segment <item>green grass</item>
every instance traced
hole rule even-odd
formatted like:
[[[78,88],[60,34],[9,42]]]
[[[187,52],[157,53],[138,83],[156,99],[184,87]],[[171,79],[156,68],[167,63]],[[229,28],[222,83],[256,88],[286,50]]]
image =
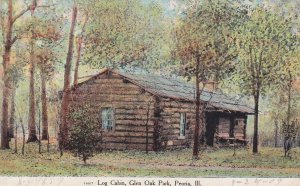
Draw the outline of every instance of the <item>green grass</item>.
[[[248,149],[238,149],[235,156],[233,156],[233,149],[206,150],[202,152],[198,161],[192,162],[191,158],[192,150],[188,149],[173,151],[167,151],[158,153],[152,152],[145,154],[145,152],[133,151],[126,151],[122,152],[118,151],[103,152],[98,154],[88,161],[88,165],[84,165],[81,160],[72,156],[72,154],[66,152],[61,158],[53,145],[50,153],[46,153],[44,148],[43,153],[39,155],[37,144],[30,144],[26,146],[26,151],[24,156],[19,153],[14,155],[13,150],[0,150],[0,175],[13,176],[148,176],[171,177],[300,177],[300,148],[293,149],[292,159],[283,157],[282,149],[268,148],[261,148],[259,154],[255,155]]]

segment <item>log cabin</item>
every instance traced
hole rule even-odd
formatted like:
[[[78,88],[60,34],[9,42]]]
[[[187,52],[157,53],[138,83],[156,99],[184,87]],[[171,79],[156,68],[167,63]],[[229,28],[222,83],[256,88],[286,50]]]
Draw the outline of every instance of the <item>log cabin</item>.
[[[194,86],[184,81],[152,74],[137,74],[109,68],[105,68],[95,75],[80,83],[76,87],[72,87],[70,101],[70,108],[75,108],[83,104],[88,104],[94,112],[89,117],[96,117],[101,129],[101,148],[117,150],[152,150],[157,151],[165,149],[184,148],[192,146],[195,123],[195,90]],[[205,104],[204,121],[205,124],[201,128],[201,141],[207,145],[212,146],[221,146],[233,144],[247,145],[246,129],[247,123],[247,116],[255,112],[252,108],[223,94],[212,91],[203,90],[200,98],[202,104]]]

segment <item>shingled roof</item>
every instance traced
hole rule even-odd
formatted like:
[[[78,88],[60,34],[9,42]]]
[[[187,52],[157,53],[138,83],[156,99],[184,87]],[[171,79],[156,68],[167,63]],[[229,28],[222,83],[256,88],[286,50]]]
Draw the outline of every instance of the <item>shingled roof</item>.
[[[112,69],[107,68],[102,70],[99,74],[95,75],[94,77],[102,74],[108,71],[113,73],[118,74],[130,82],[142,88],[146,91],[150,93],[158,96],[170,98],[178,100],[187,101],[195,101],[195,86],[187,82],[173,78],[170,78],[152,74],[138,73],[140,74],[133,73]],[[240,112],[249,114],[253,114],[254,112],[253,108],[239,101],[229,97],[224,94],[218,92],[214,92],[206,90],[203,90],[201,94],[200,99],[205,102],[208,102],[209,106],[217,110]]]

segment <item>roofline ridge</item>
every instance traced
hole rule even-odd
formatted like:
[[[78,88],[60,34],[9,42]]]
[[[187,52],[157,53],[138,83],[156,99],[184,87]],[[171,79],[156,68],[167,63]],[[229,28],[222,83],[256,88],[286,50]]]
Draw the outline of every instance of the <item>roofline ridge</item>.
[[[106,67],[102,69],[101,69],[99,73],[84,81],[80,83],[76,86],[73,85],[71,88],[73,90],[85,83],[95,78],[108,71],[115,73],[121,76],[137,86],[138,86],[153,95],[158,96],[167,97],[172,99],[176,99],[184,101],[194,101],[195,97],[191,98],[189,98],[189,96],[180,95],[182,94],[195,94],[195,86],[192,84],[183,80],[172,77],[168,77],[156,74],[154,75],[148,72],[146,73],[151,76],[151,75],[156,77],[165,79],[172,82],[172,81],[176,81],[177,82],[171,85],[164,84],[160,82],[155,84],[156,85],[156,84],[174,87],[178,86],[180,86],[175,84],[178,83],[183,83],[182,87],[185,88],[191,88],[193,91],[193,93],[190,91],[185,92],[183,91],[174,91],[166,89],[162,90],[169,91],[175,93],[177,92],[178,94],[173,96],[171,95],[165,95],[165,93],[160,93],[159,91],[155,90],[152,91],[150,87],[143,86],[141,82],[138,81],[140,81],[144,82],[153,83],[153,82],[142,79],[138,79],[136,80],[129,76],[134,76],[140,75],[125,71],[123,72],[116,68]],[[202,89],[202,92],[207,93],[211,97],[209,101],[202,100],[202,101],[207,102],[216,103],[227,104],[237,106],[245,107],[254,111],[254,109],[249,106],[249,105],[242,102],[241,103],[237,100],[233,98],[222,92],[218,92],[210,90],[204,89]],[[212,95],[221,96],[220,100],[224,100],[222,101],[211,101]],[[245,111],[248,113],[253,113],[250,111]],[[206,95],[202,95],[202,93],[201,92],[201,96],[208,96]],[[152,89],[156,87],[158,86],[154,86]],[[143,75],[147,75],[145,74],[140,74]],[[232,103],[229,102],[232,101]]]

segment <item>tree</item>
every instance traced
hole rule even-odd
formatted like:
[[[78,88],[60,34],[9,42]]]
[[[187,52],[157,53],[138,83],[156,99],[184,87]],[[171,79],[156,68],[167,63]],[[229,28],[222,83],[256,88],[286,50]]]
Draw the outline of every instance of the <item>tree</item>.
[[[76,24],[77,14],[77,6],[78,5],[74,4],[72,10],[71,26],[69,36],[69,40],[68,51],[65,65],[64,80],[63,94],[61,106],[61,111],[59,141],[59,147],[62,155],[65,144],[68,138],[69,132],[69,128],[67,118],[68,118],[67,114],[69,110],[70,94],[71,88],[70,84],[71,78],[71,68],[73,55],[74,45],[74,32]]]
[[[295,140],[299,124],[297,117],[294,110],[298,108],[295,107],[296,102],[295,97],[296,92],[294,87],[296,79],[299,75],[300,68],[299,51],[299,47],[300,39],[296,32],[291,31],[298,25],[293,24],[296,17],[290,14],[284,16],[287,17],[286,22],[287,27],[290,29],[290,34],[285,35],[285,43],[281,43],[285,46],[281,52],[279,59],[282,65],[281,69],[278,73],[279,77],[275,82],[275,86],[279,92],[283,92],[284,94],[283,99],[285,99],[287,104],[286,111],[284,114],[285,117],[282,118],[282,130],[284,142],[283,146],[285,151],[285,157],[289,156],[289,152],[292,147]],[[283,109],[284,109],[281,105],[281,113]]]
[[[37,23],[35,27],[37,29],[36,33],[38,42],[39,43],[36,47],[35,52],[36,59],[38,70],[39,68],[41,91],[41,103],[42,109],[41,113],[42,119],[42,140],[48,140],[49,136],[48,131],[48,114],[47,91],[47,81],[54,75],[55,67],[59,60],[60,55],[57,49],[62,47],[60,43],[61,43],[62,39],[61,34],[59,31],[60,18],[54,15],[44,14],[48,17],[43,19],[38,19]],[[42,16],[44,15],[39,15]]]
[[[12,93],[11,94],[11,106],[10,111],[9,130],[9,138],[14,138],[14,128],[17,128],[16,119],[16,102],[15,104],[16,98],[16,92],[20,82],[22,79],[24,63],[21,61],[17,60],[17,63],[13,64],[10,69],[9,73],[12,79],[11,84]],[[19,54],[18,51],[16,55],[18,59]]]
[[[41,90],[42,120],[42,140],[48,140],[49,136],[48,129],[48,113],[47,92],[47,82],[52,76],[53,78],[55,67],[55,63],[58,59],[56,57],[57,53],[55,52],[54,48],[57,43],[56,42],[48,44],[44,44],[37,50],[36,55],[38,59],[38,65],[37,63],[40,73],[40,80]]]
[[[254,153],[258,153],[258,116],[260,95],[267,93],[266,91],[275,80],[278,79],[278,75],[281,67],[282,67],[280,59],[286,46],[292,42],[288,37],[291,33],[291,26],[286,18],[277,12],[273,12],[258,5],[251,10],[250,9],[248,14],[249,16],[245,23],[236,29],[236,42],[238,53],[238,61],[236,64],[237,71],[236,72],[240,80],[240,85],[243,92],[253,97],[255,110],[254,121],[253,152]]]
[[[77,86],[78,82],[78,73],[80,61],[82,53],[82,47],[84,46],[82,46],[84,42],[84,38],[85,28],[88,21],[88,18],[89,16],[87,12],[85,12],[85,17],[83,23],[82,29],[80,34],[77,37],[76,44],[77,54],[75,66],[74,75],[74,86]]]
[[[165,41],[161,36],[165,26],[162,20],[162,11],[160,6],[153,1],[147,6],[138,1],[113,0],[111,1],[98,1],[94,0],[93,3],[89,3],[82,5],[89,14],[89,23],[86,27],[85,32],[85,51],[83,55],[83,60],[90,65],[97,68],[105,66],[116,67],[122,67],[129,64],[132,66],[140,66],[153,65],[163,57],[161,44]]]
[[[280,90],[274,91],[268,95],[272,98],[271,99],[269,102],[270,112],[269,111],[272,122],[274,122],[274,128],[275,126],[274,133],[274,147],[278,147],[278,143],[281,135],[280,136],[280,131],[281,121],[285,119],[286,117],[286,116],[285,112],[282,112],[283,108],[282,107],[286,105],[285,96],[285,91],[283,91],[279,89]]]
[[[184,75],[191,79],[195,79],[195,121],[194,141],[193,154],[193,158],[198,160],[199,148],[199,136],[203,137],[205,131],[204,122],[204,111],[206,107],[206,103],[200,100],[200,96],[204,88],[207,81],[214,78],[218,80],[232,68],[231,64],[236,55],[235,51],[231,47],[233,41],[231,33],[235,25],[239,23],[237,18],[242,14],[236,11],[237,7],[230,5],[230,1],[221,3],[217,1],[204,1],[200,4],[190,5],[182,19],[176,31],[176,46],[174,49],[174,56],[181,61],[180,68]],[[200,87],[200,82],[204,86]]]
[[[299,75],[300,68],[299,51],[299,46],[300,40],[299,36],[296,35],[291,33],[285,37],[286,43],[281,43],[285,46],[280,57],[279,61],[280,61],[282,66],[280,71],[278,72],[279,78],[275,81],[275,85],[278,90],[281,91],[287,91],[287,104],[286,117],[286,121],[287,125],[289,125],[291,118],[292,101],[294,100],[292,96],[293,96],[293,86],[296,79]]]
[[[76,157],[80,157],[86,165],[86,160],[93,156],[96,150],[97,146],[100,141],[99,140],[99,135],[100,129],[98,124],[98,120],[94,117],[89,117],[92,111],[91,110],[89,105],[84,105],[76,108],[72,110],[70,117],[70,119],[72,122],[72,126],[70,132],[71,133],[70,138],[68,141],[68,147],[74,155]]]
[[[46,19],[42,19],[38,17],[42,15],[37,15],[36,17],[32,17],[28,22],[28,26],[25,27],[29,29],[24,31],[24,35],[26,32],[29,38],[29,61],[28,59],[29,65],[30,76],[29,95],[29,109],[28,124],[29,134],[27,142],[31,142],[38,141],[36,130],[36,103],[35,82],[37,78],[35,77],[36,71],[36,65],[40,65],[37,67],[46,66],[45,62],[48,62],[49,59],[43,57],[50,51],[44,51],[44,54],[36,54],[38,49],[38,45],[43,45],[40,47],[47,47],[43,43],[47,42],[49,43],[57,41],[59,39],[59,35],[56,26],[54,22],[56,20]],[[47,108],[45,100],[46,99],[45,88],[45,82],[42,82],[42,86],[44,86],[42,90],[42,98],[44,98],[42,103],[43,109],[43,126],[47,131],[47,112],[45,109]],[[44,76],[46,69],[40,68],[44,74],[42,75]],[[51,71],[51,68],[44,67],[48,69],[47,70]],[[40,81],[46,80],[44,78]]]
[[[284,156],[286,157],[290,157],[290,150],[291,150],[293,146],[293,141],[294,143],[297,133],[297,126],[299,126],[299,122],[296,120],[294,120],[290,123],[286,123],[288,122],[283,121],[282,127],[282,131],[284,138],[284,145],[283,143],[284,151]]]
[[[26,13],[30,10],[33,15],[34,10],[38,7],[42,7],[37,5],[36,0],[33,0],[31,4],[29,5],[24,9],[18,13],[14,15],[13,14],[13,5],[12,0],[8,0],[8,8],[6,20],[7,20],[5,33],[3,34],[5,38],[4,39],[3,65],[3,80],[4,84],[3,91],[2,111],[1,140],[1,148],[6,149],[10,148],[9,147],[8,127],[9,125],[8,102],[10,95],[10,89],[11,79],[9,76],[8,72],[10,68],[10,62],[11,48],[18,38],[18,36],[14,36],[13,34],[13,30],[15,22]]]
[[[84,49],[83,59],[90,65],[94,67],[101,67],[104,65],[115,67],[120,66],[139,61],[144,61],[146,58],[146,53],[152,50],[156,43],[149,38],[152,38],[158,37],[154,29],[158,30],[158,25],[154,24],[155,22],[161,14],[159,7],[153,6],[148,7],[144,6],[138,1],[118,1],[114,0],[109,2],[105,1],[95,1],[93,3],[89,2],[88,3],[81,1],[76,5],[76,13],[77,11],[77,5],[83,11],[88,13],[89,22],[85,27],[85,34],[80,36],[84,41]],[[60,141],[63,143],[68,136],[68,123],[66,118],[69,102],[70,76],[71,60],[73,52],[74,29],[75,29],[76,18],[73,13],[69,43],[69,49],[65,71],[65,81],[62,101],[61,130],[62,138]],[[77,73],[74,81],[75,83],[78,76]],[[77,72],[78,66],[76,66],[75,74]],[[78,51],[78,57],[80,57],[80,52]]]
[[[35,103],[36,105],[35,96],[35,79],[34,74],[35,76],[36,63],[34,53],[34,40],[33,35],[34,31],[33,30],[31,31],[32,35],[31,34],[29,44],[30,46],[30,52],[29,50],[30,55],[30,59],[29,68],[30,75],[29,94],[29,103],[28,122],[28,127],[29,133],[27,141],[27,143],[32,142],[38,141],[37,135],[36,132],[36,114]]]

